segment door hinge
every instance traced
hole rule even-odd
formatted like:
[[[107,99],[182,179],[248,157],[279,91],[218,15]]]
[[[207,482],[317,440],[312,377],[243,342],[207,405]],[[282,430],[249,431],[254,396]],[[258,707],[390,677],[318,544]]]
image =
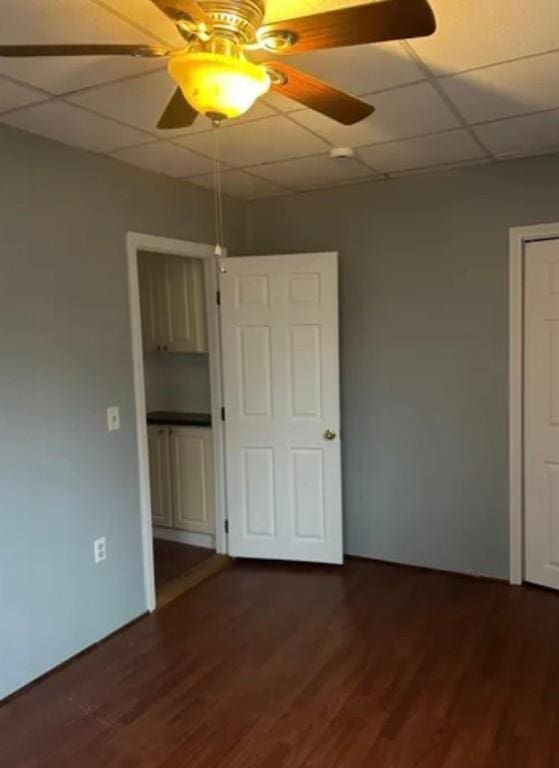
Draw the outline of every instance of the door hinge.
[[[225,520],[224,525],[225,533],[228,534],[229,534],[229,521],[227,520]]]
[[[221,292],[219,291],[217,291],[216,296],[216,302],[218,306],[221,306]]]
[[[221,418],[222,422],[225,422],[226,418],[226,414],[225,407],[222,407],[221,410]]]

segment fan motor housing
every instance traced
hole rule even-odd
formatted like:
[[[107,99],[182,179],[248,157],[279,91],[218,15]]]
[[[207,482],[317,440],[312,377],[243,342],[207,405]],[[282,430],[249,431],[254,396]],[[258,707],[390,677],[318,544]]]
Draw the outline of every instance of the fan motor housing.
[[[256,38],[256,34],[263,21],[265,13],[265,0],[200,0],[200,5],[212,20],[217,31],[241,37],[244,43],[252,43]]]

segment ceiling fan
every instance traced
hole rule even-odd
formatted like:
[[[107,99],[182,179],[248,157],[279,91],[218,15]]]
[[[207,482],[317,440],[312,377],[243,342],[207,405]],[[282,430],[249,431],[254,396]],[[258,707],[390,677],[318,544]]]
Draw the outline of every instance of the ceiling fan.
[[[199,114],[205,114],[216,123],[242,115],[250,109],[256,100],[271,89],[345,125],[355,124],[373,113],[374,107],[278,60],[256,63],[249,60],[244,54],[260,50],[276,55],[298,54],[309,51],[426,36],[436,31],[436,21],[428,0],[384,0],[263,25],[267,0],[150,0],[174,22],[185,41],[184,48],[168,49],[161,46],[96,44],[60,45],[0,45],[0,57],[107,56],[169,57],[168,70],[171,77],[179,86],[158,123],[159,129],[174,129],[191,126]]]

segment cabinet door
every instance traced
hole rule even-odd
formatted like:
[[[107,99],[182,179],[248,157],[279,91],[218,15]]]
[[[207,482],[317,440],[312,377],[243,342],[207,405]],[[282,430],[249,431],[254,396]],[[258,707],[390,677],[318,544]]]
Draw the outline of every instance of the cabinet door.
[[[158,254],[140,253],[138,259],[141,314],[144,351],[162,350],[169,340],[169,322],[168,295],[166,287],[164,258]]]
[[[173,519],[175,527],[186,531],[213,534],[215,529],[214,518],[215,503],[213,458],[211,429],[184,427],[172,429],[171,441],[173,492]]]
[[[181,352],[207,352],[203,268],[203,260],[169,256],[165,258],[165,273],[167,320],[168,338],[166,345],[170,351]]]
[[[148,429],[148,438],[151,496],[152,518],[153,526],[172,527],[173,523],[172,506],[172,489],[170,443],[169,430],[165,428],[151,425]]]

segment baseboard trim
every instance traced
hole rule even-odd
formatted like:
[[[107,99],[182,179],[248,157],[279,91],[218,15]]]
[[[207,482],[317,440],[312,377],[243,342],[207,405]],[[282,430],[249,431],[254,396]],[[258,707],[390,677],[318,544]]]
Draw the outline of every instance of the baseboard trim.
[[[472,572],[454,571],[446,569],[388,560],[353,554],[345,553],[345,560],[354,560],[372,563],[379,565],[389,566],[401,569],[413,570],[422,572],[445,575],[474,580],[509,584],[508,580],[504,577],[491,576]]]
[[[175,529],[171,529],[160,527],[153,527],[153,538],[181,543],[208,549],[215,550],[215,536],[207,534],[188,532]]]

